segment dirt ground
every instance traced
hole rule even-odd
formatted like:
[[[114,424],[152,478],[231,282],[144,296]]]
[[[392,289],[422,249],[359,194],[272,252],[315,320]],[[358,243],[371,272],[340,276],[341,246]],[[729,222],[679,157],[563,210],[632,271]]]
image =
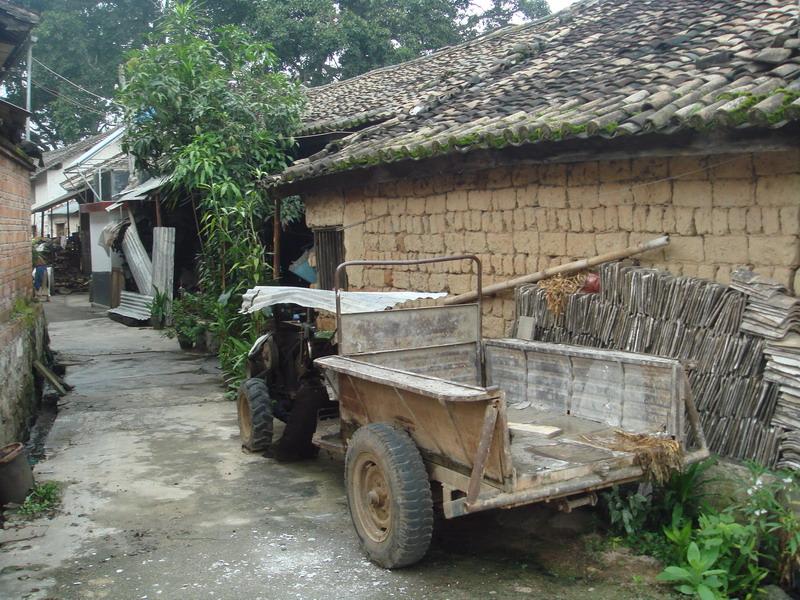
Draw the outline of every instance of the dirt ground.
[[[54,297],[47,307],[52,345],[68,368],[67,381],[76,387],[62,402],[35,473],[38,481],[57,481],[63,485],[63,504],[54,515],[27,521],[11,520],[0,534],[0,598],[56,599],[331,598],[524,598],[620,600],[672,597],[652,580],[659,567],[646,559],[600,551],[585,535],[594,529],[596,516],[587,509],[566,515],[541,507],[492,512],[441,524],[428,557],[412,568],[389,573],[367,562],[359,549],[346,505],[341,462],[325,455],[305,463],[285,464],[240,450],[234,403],[224,399],[218,368],[213,358],[179,351],[177,343],[151,330],[125,327],[90,309],[85,295]]]

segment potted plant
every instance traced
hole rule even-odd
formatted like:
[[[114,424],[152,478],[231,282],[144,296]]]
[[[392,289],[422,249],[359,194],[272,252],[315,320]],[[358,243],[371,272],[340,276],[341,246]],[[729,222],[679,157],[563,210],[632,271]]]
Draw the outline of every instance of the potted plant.
[[[177,337],[181,349],[187,350],[192,348],[201,333],[203,329],[196,311],[197,299],[195,295],[188,293],[184,293],[172,303],[172,326],[165,330],[165,335],[170,338]]]

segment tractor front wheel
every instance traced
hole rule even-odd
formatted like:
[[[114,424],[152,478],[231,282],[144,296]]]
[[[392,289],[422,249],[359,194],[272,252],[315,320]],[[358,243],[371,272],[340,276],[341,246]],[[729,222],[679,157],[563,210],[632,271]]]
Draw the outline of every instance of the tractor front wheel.
[[[268,449],[272,441],[273,425],[272,402],[266,384],[262,379],[252,378],[244,380],[238,391],[237,404],[238,421],[242,446],[252,452],[264,451]]]

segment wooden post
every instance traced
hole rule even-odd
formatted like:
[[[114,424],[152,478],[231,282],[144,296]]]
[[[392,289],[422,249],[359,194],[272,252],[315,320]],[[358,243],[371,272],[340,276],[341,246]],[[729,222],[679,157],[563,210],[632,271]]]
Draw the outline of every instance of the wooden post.
[[[44,237],[44,210],[42,210],[41,213],[41,229],[39,237],[42,238]]]
[[[156,223],[156,227],[162,227],[162,217],[160,205],[160,192],[156,191],[154,195],[155,211]]]
[[[273,231],[273,279],[280,279],[280,244],[281,222],[280,216],[281,214],[281,196],[276,196],[274,200]]]

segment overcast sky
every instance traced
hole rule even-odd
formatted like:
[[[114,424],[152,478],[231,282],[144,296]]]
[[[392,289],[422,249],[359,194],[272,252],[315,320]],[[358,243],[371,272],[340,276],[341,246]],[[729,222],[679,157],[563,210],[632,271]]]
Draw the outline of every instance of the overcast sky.
[[[574,0],[547,0],[552,12],[556,12],[572,4]]]
[[[552,12],[556,12],[565,8],[574,2],[576,0],[547,0]],[[474,0],[472,4],[486,8],[491,4],[490,0]]]

